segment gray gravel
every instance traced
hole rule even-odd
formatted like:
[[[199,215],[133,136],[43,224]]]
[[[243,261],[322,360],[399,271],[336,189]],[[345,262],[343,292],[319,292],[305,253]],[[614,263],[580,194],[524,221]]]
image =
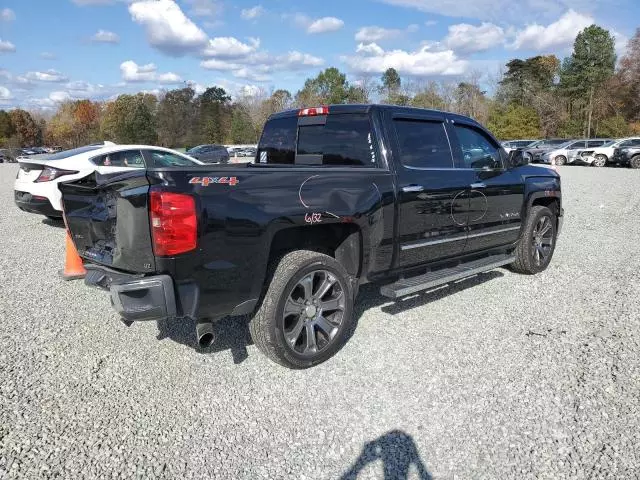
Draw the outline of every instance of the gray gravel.
[[[199,354],[190,345],[195,340],[191,326],[137,324],[128,328],[118,321],[105,294],[85,287],[82,282],[63,283],[56,274],[63,261],[64,230],[14,208],[12,188],[16,165],[0,165],[0,451],[0,478],[329,478],[486,478],[632,478],[640,476],[640,170],[563,167],[566,216],[565,229],[549,270],[533,278],[501,270],[396,304],[385,301],[372,287],[364,287],[357,306],[359,325],[350,343],[332,360],[310,371],[289,371],[266,360],[247,340],[247,329],[241,322],[230,320],[221,325],[221,338],[213,353]]]

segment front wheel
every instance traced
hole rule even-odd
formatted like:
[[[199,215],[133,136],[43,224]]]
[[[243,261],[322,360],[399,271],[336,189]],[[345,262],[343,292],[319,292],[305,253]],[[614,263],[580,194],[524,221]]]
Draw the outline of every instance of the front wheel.
[[[602,167],[606,166],[607,162],[607,156],[602,154],[597,154],[594,158],[592,165],[596,167]]]
[[[635,155],[637,156],[632,157],[629,163],[630,167],[634,169],[640,169],[640,155]]]
[[[557,155],[554,160],[556,166],[562,166],[566,164],[567,160],[567,158],[566,157],[562,155]]]
[[[346,342],[353,324],[353,292],[348,273],[334,258],[315,252],[302,250],[288,253],[280,259],[259,310],[249,324],[250,333],[255,344],[267,357],[288,368],[297,369],[309,368],[325,361],[338,352]]]
[[[554,252],[556,239],[556,217],[552,211],[546,207],[537,205],[532,207],[527,218],[523,235],[515,251],[516,261],[510,266],[514,271],[526,274],[535,274],[541,272],[547,268],[550,262]]]

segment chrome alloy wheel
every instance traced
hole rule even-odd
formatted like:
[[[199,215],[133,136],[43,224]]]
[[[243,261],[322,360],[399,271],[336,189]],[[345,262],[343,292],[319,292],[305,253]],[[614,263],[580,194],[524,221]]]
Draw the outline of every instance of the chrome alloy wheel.
[[[532,252],[533,259],[537,266],[542,266],[547,261],[551,254],[553,245],[553,234],[552,221],[551,217],[545,215],[540,217],[533,231]]]
[[[288,296],[284,305],[283,315],[284,319],[284,336],[290,348],[299,355],[308,356],[313,356],[326,349],[333,341],[343,320],[345,311],[345,289],[335,275],[326,270],[316,270],[307,274],[295,284]]]

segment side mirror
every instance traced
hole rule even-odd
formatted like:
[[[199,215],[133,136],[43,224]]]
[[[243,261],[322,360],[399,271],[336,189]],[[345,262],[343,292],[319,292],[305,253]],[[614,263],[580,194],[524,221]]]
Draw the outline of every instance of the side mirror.
[[[510,168],[515,168],[526,165],[529,163],[529,159],[525,157],[522,150],[511,150],[508,155],[508,164]]]

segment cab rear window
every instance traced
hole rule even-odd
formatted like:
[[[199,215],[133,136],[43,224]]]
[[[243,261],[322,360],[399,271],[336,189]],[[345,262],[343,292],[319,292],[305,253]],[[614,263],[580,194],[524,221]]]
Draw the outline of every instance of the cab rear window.
[[[256,162],[265,164],[288,164],[367,167],[377,165],[373,146],[370,119],[367,114],[328,114],[324,123],[299,125],[298,117],[277,118],[269,121],[265,126],[258,150]],[[309,164],[310,158],[315,160]]]

